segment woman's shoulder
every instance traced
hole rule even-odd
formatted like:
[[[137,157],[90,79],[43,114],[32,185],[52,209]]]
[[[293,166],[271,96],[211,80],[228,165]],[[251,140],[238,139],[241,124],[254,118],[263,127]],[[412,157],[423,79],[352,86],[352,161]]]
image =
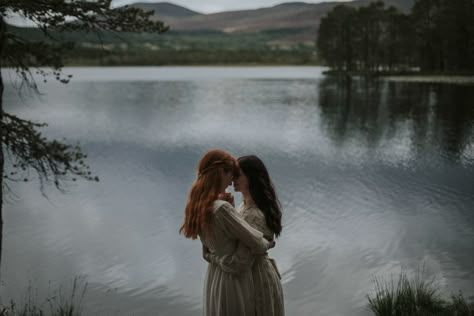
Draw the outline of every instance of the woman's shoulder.
[[[216,200],[213,204],[213,217],[215,221],[223,223],[234,222],[239,219],[236,218],[241,218],[237,211],[233,206],[233,205],[226,201],[220,200]]]
[[[243,205],[241,213],[243,217],[244,216],[245,219],[262,220],[263,220],[264,222],[265,218],[263,211],[255,205],[251,205],[247,206]]]
[[[273,234],[271,230],[267,225],[265,216],[262,210],[255,205],[251,205],[244,208],[241,214],[245,221],[251,225],[254,228],[258,230],[263,233],[265,237],[269,240],[273,239]]]
[[[251,214],[257,216],[264,216],[264,214],[262,210],[254,203],[247,205],[244,203],[241,204],[240,209],[242,213]]]
[[[223,200],[215,200],[213,204],[213,209],[214,213],[217,213],[219,211],[227,211],[232,210],[234,209],[232,205],[228,202]]]

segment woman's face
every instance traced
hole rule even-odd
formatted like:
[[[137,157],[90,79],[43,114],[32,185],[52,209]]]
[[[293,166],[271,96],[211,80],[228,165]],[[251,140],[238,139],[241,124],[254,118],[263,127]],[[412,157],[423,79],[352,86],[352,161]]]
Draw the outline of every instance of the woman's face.
[[[242,170],[240,170],[239,176],[235,178],[234,177],[233,183],[234,187],[234,191],[239,192],[243,193],[241,194],[248,193],[248,179],[246,175],[244,174]]]
[[[220,171],[222,180],[225,185],[225,187],[229,186],[232,184],[233,176],[233,172],[230,170],[226,170],[221,168]]]

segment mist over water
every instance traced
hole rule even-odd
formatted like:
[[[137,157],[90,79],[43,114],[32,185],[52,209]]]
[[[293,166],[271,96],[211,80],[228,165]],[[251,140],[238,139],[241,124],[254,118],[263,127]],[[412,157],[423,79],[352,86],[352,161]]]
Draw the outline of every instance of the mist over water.
[[[194,180],[197,161],[208,149],[221,148],[237,156],[255,153],[266,163],[283,206],[283,233],[271,255],[276,258],[282,277],[287,315],[368,315],[366,295],[373,292],[372,277],[397,277],[401,270],[413,275],[424,266],[426,278],[433,278],[446,297],[461,290],[466,297],[474,297],[474,106],[474,88],[464,85],[355,80],[349,81],[324,77],[320,67],[165,67],[161,68],[77,68],[65,69],[75,76],[69,85],[53,83],[40,86],[41,96],[27,95],[20,97],[9,82],[5,87],[5,109],[23,118],[50,124],[43,130],[47,136],[81,144],[92,170],[101,178],[100,182],[77,181],[69,185],[66,195],[48,187],[44,198],[32,170],[33,182],[8,183],[13,193],[7,194],[4,212],[4,247],[0,292],[3,301],[22,297],[30,281],[40,297],[47,296],[60,284],[67,286],[78,274],[89,282],[84,304],[88,314],[107,315],[194,315],[201,312],[203,282],[207,262],[202,259],[200,242],[188,240],[178,234],[189,189]]]

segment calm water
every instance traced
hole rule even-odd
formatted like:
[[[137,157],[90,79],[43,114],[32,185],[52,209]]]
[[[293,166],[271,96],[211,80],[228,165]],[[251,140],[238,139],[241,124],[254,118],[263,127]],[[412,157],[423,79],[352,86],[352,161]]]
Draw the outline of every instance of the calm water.
[[[200,242],[185,239],[177,233],[183,219],[183,210],[198,160],[210,148],[222,148],[235,155],[258,154],[268,166],[284,208],[284,231],[272,252],[282,272],[287,315],[368,315],[366,295],[374,290],[371,281],[374,277],[389,279],[403,271],[413,276],[424,265],[426,278],[433,278],[445,296],[462,290],[466,297],[474,297],[474,86],[444,84],[352,81],[341,82],[323,77],[321,68],[307,67],[254,68],[170,67],[166,68],[79,68],[65,70],[76,76],[68,86],[52,83],[40,86],[43,95],[19,97],[12,85],[7,83],[6,109],[25,118],[49,123],[44,134],[81,143],[92,169],[101,179],[100,183],[80,181],[69,185],[67,195],[48,187],[43,197],[36,182],[12,184],[5,208],[5,232],[1,292],[3,301],[24,297],[29,283],[38,297],[51,295],[60,284],[69,289],[73,276],[81,276],[88,284],[85,300],[87,315],[200,315],[205,264],[201,257]]]

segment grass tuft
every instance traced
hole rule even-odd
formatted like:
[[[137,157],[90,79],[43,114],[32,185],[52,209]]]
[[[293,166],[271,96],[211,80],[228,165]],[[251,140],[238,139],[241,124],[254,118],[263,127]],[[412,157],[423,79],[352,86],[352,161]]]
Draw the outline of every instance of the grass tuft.
[[[80,278],[75,277],[69,294],[65,294],[63,287],[61,286],[49,297],[45,299],[45,301],[38,303],[36,299],[36,295],[33,294],[33,289],[30,282],[28,287],[24,302],[17,304],[12,300],[7,304],[5,305],[0,302],[0,316],[82,316],[82,307],[83,301],[87,287],[87,283],[81,286],[80,285]]]
[[[419,274],[414,278],[410,280],[405,273],[401,272],[397,282],[395,284],[392,278],[389,282],[376,278],[373,280],[375,292],[373,295],[367,295],[368,301],[368,308],[376,316],[474,316],[474,305],[467,303],[461,293],[452,296],[450,301],[443,300],[440,296],[437,288],[434,284],[434,280],[427,281]]]

